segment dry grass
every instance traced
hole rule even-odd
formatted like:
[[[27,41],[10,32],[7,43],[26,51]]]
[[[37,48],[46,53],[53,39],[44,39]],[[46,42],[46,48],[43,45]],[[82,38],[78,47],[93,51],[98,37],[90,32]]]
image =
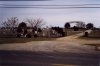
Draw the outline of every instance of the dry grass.
[[[100,38],[100,30],[94,30],[90,33],[89,37],[92,38]]]
[[[76,66],[78,65],[74,65],[64,64],[54,64],[51,66]]]
[[[79,37],[80,39],[93,40],[100,40],[100,30],[98,29],[94,30],[87,36],[89,37],[82,37],[84,36]]]
[[[38,37],[40,38],[0,38],[0,44],[11,43],[24,43],[32,41],[51,41],[56,39],[54,38],[44,38]]]
[[[67,31],[67,36],[69,36],[77,34],[84,32],[82,31]]]

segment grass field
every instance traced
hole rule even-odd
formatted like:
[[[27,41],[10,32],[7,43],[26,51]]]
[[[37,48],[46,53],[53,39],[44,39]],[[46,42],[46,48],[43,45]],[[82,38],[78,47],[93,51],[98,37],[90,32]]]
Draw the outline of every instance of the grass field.
[[[49,38],[42,37],[32,38],[16,38],[16,35],[14,34],[6,34],[4,35],[0,34],[0,44],[11,43],[24,43],[32,41],[49,41],[54,40],[58,37],[53,38],[55,37]],[[67,36],[68,36],[80,33],[83,31],[78,31],[68,30],[67,32]]]
[[[89,37],[92,38],[100,38],[100,30],[94,30],[90,33]]]
[[[93,40],[97,39],[96,40],[100,39],[100,30],[96,29],[98,30],[94,30],[87,36],[89,37],[79,37],[82,39],[93,39],[91,40],[95,39]]]
[[[11,43],[24,43],[32,41],[49,41],[57,39],[55,38],[44,38],[38,37],[40,38],[0,38],[0,44]]]

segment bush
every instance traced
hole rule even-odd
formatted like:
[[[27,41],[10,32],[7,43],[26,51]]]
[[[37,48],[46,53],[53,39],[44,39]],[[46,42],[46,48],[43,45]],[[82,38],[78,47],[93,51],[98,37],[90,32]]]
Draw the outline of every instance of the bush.
[[[17,37],[21,37],[21,34],[17,34]]]
[[[73,27],[74,31],[78,31],[80,29],[76,26]]]
[[[39,36],[36,34],[33,36],[36,38]]]
[[[27,34],[26,36],[27,38],[31,38],[32,37],[31,34]]]

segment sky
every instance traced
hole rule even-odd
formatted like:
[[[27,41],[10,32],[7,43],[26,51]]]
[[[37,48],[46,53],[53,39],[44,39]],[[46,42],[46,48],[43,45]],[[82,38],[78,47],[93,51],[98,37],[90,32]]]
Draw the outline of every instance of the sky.
[[[97,27],[99,27],[100,25],[100,0],[46,0],[48,1],[44,0],[46,1],[42,0],[38,1],[36,0],[28,1],[24,0],[26,1],[2,1],[0,0],[0,21],[4,21],[8,18],[14,17],[18,17],[20,21],[21,23],[21,21],[25,21],[27,17],[28,18],[40,18],[44,19],[44,20],[46,23],[46,25],[51,26],[58,26],[63,27],[66,22],[73,21],[82,21],[86,23],[86,24],[91,22],[92,23]],[[91,7],[98,7],[96,8],[90,8]],[[89,7],[89,8],[85,8],[88,7]],[[84,8],[81,8],[82,7]]]

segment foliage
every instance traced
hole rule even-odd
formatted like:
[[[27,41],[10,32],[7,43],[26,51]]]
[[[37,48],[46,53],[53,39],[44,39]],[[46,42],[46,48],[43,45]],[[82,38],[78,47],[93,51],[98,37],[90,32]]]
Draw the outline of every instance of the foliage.
[[[70,29],[70,23],[65,23],[64,27],[68,29],[69,27]]]
[[[17,29],[17,33],[21,33],[25,36],[27,33],[27,27],[26,23],[22,22],[23,23],[20,23]]]
[[[88,23],[86,26],[87,29],[92,29],[94,27],[93,23]]]
[[[32,37],[31,34],[27,34],[26,36],[27,38],[31,38]]]
[[[63,30],[63,28],[57,27],[52,27],[53,31],[54,29],[55,31],[63,36],[65,36],[65,34]]]
[[[80,29],[76,26],[73,27],[74,31],[78,31]]]
[[[22,22],[23,23],[20,23],[18,27],[21,28],[26,28],[27,27],[26,23]]]

